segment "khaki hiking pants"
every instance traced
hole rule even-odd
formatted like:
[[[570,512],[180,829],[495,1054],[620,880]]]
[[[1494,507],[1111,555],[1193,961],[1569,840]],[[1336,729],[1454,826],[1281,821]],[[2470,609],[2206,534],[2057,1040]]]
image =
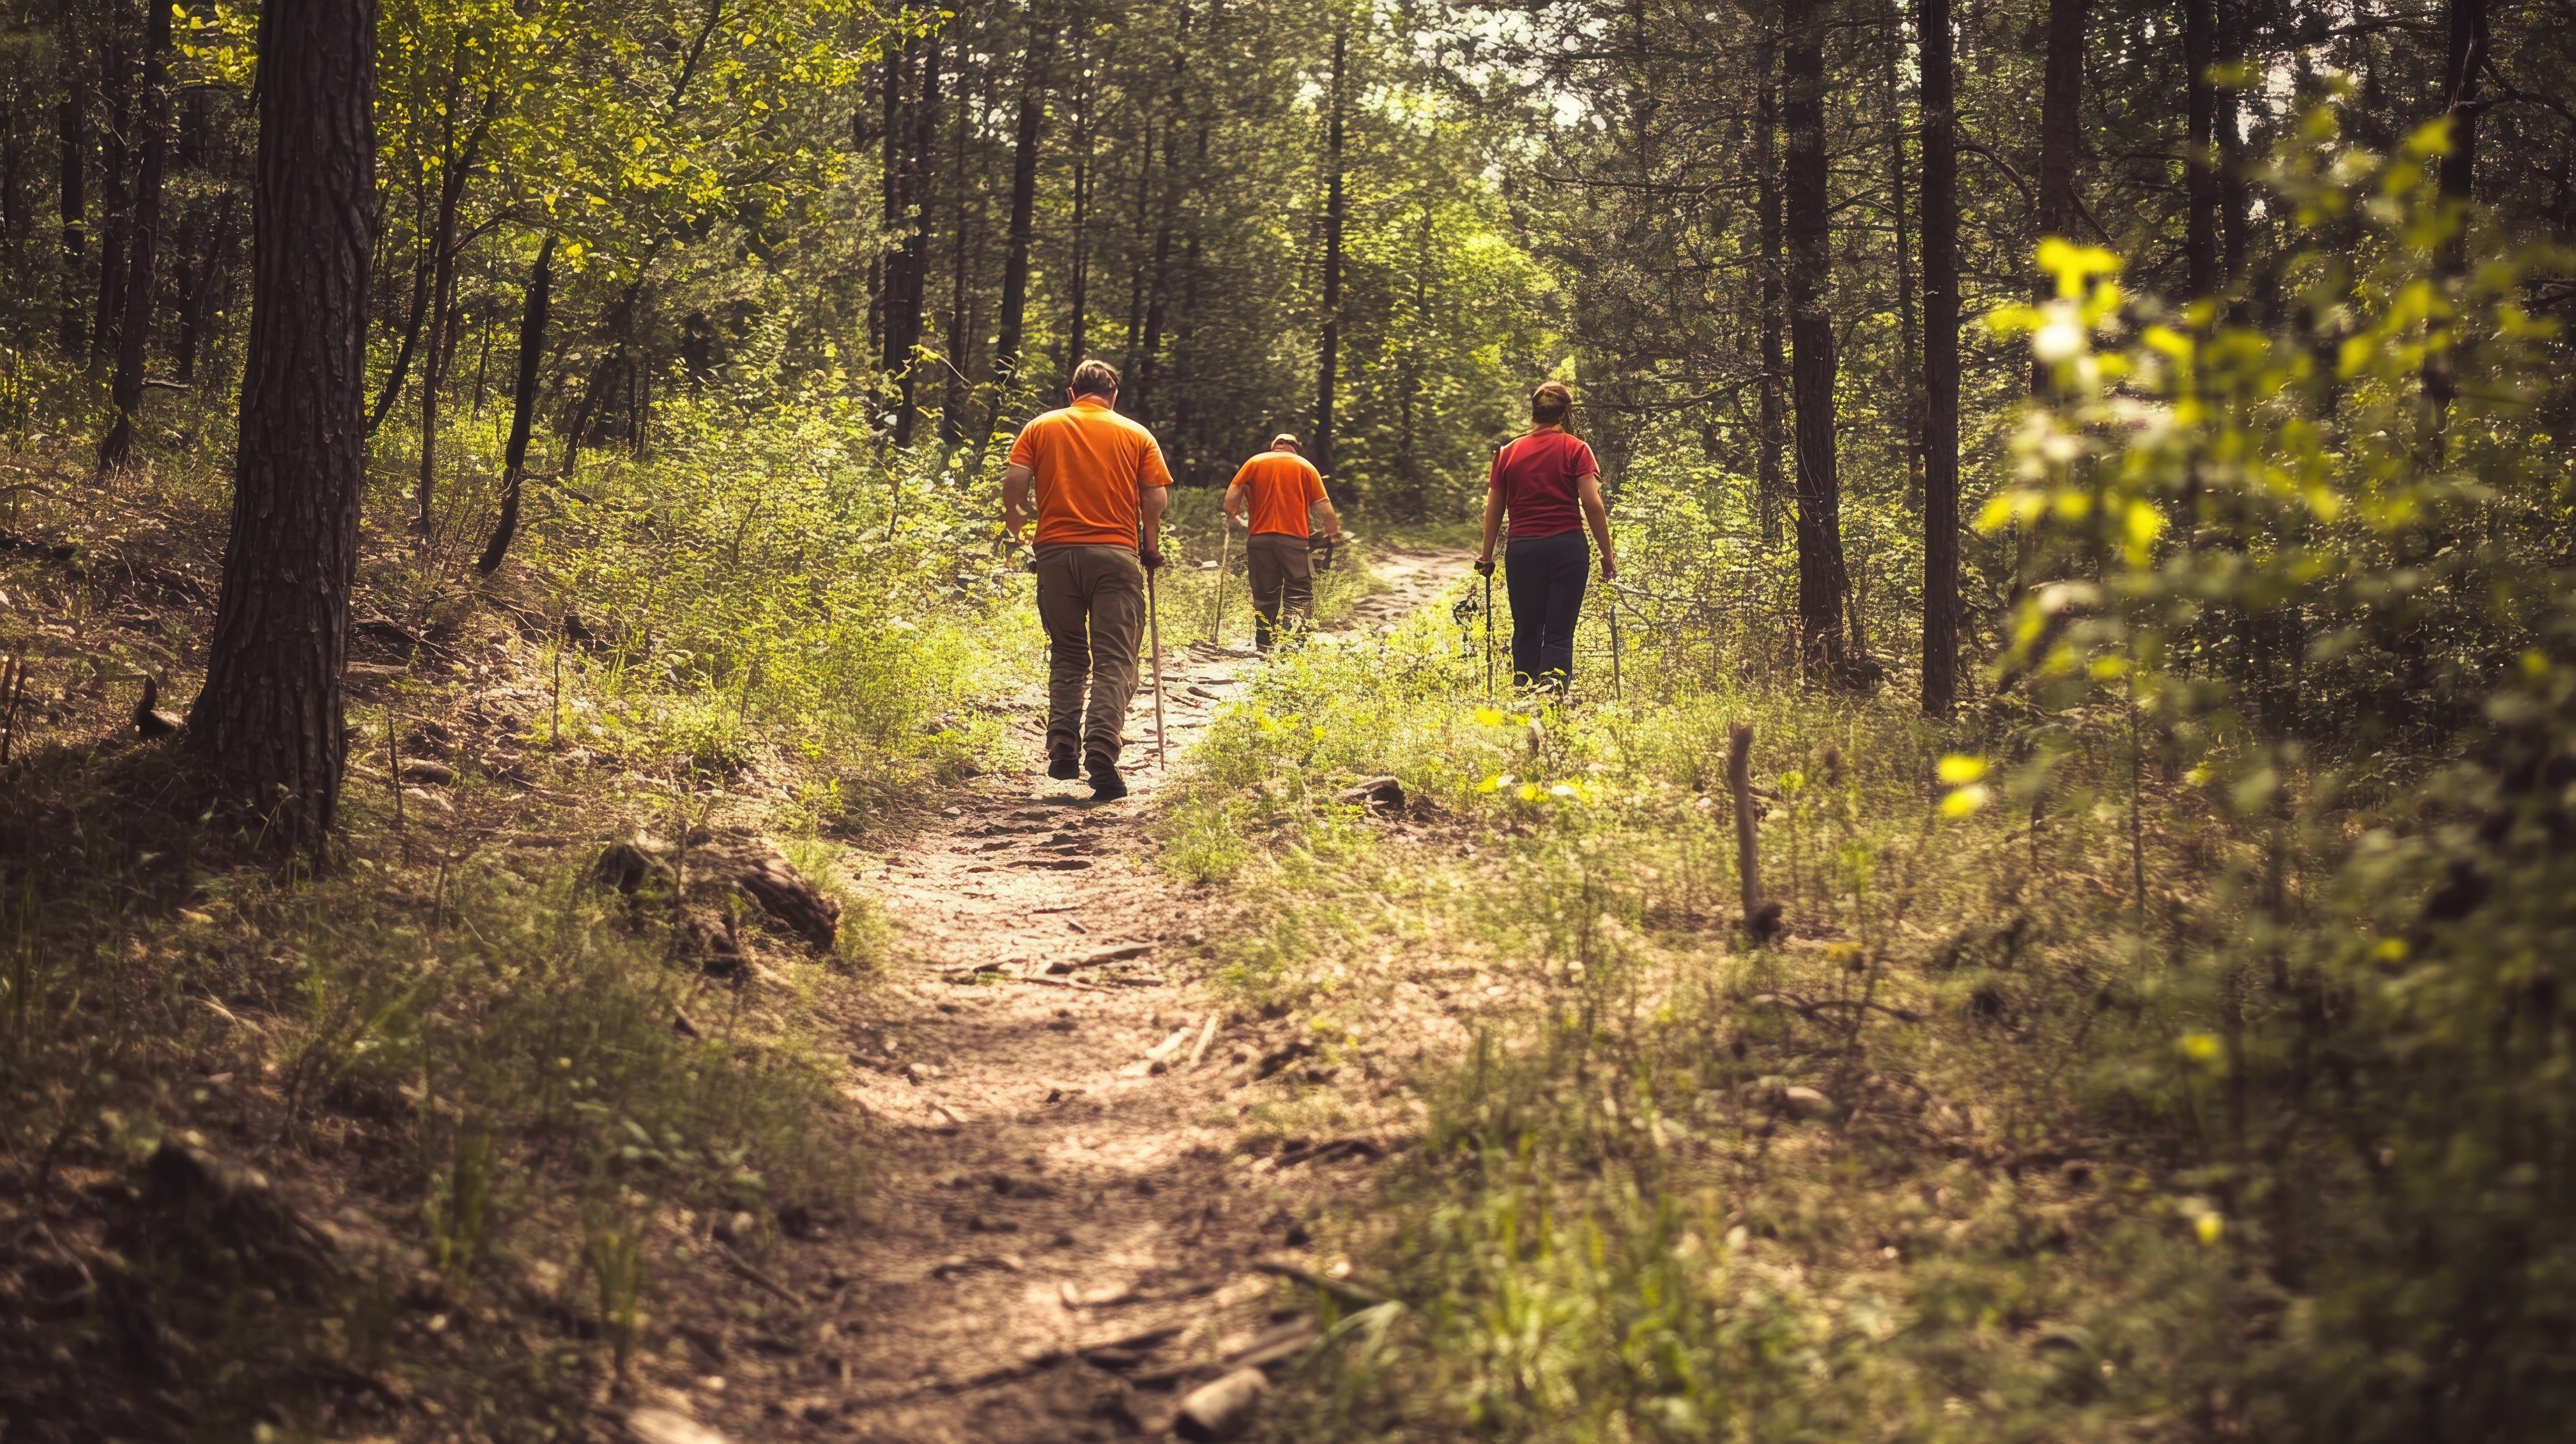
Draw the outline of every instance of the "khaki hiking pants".
[[[1050,679],[1046,744],[1050,757],[1068,751],[1117,759],[1123,747],[1123,722],[1138,681],[1139,648],[1146,621],[1145,575],[1135,550],[1115,545],[1052,545],[1035,550],[1039,616],[1050,643]]]
[[[1313,608],[1313,586],[1308,536],[1300,534],[1264,532],[1251,535],[1247,544],[1250,584],[1256,616],[1256,647],[1268,651],[1284,632],[1292,635],[1304,628]]]

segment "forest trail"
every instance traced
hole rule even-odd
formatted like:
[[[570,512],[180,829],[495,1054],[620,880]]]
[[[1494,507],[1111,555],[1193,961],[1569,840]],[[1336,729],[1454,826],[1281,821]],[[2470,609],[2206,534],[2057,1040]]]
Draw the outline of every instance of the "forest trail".
[[[1302,1263],[1295,1226],[1311,1194],[1350,1184],[1366,1158],[1325,1156],[1288,1170],[1231,1151],[1239,1089],[1293,1064],[1293,1021],[1231,1016],[1203,984],[1212,937],[1232,903],[1223,889],[1179,883],[1156,869],[1149,827],[1157,786],[1150,679],[1131,712],[1128,800],[1095,805],[1084,787],[1038,774],[1038,721],[1020,723],[1032,768],[976,781],[950,800],[942,822],[888,852],[859,880],[882,898],[901,930],[899,972],[848,1044],[864,1065],[851,1097],[878,1123],[862,1221],[800,1256],[800,1273],[827,1274],[840,1290],[804,1367],[781,1370],[761,1430],[821,1424],[886,1444],[982,1444],[1161,1436],[1182,1396],[1269,1328],[1277,1281],[1254,1263]],[[1248,650],[1177,645],[1200,628],[1165,616],[1168,741],[1173,767],[1258,664]],[[1336,629],[1381,631],[1432,599],[1472,561],[1465,550],[1371,548],[1380,590],[1356,605]],[[755,1386],[724,1400],[727,1415],[771,1391]]]

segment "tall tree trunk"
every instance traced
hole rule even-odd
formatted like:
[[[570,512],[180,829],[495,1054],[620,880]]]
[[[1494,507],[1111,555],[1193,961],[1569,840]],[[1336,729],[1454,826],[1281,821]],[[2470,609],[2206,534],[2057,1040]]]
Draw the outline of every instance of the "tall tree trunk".
[[[204,686],[191,711],[189,737],[225,779],[233,796],[262,816],[264,837],[320,854],[333,822],[345,755],[342,685],[364,475],[364,345],[373,232],[375,4],[370,0],[265,0],[259,19],[252,306],[240,412],[232,519]]]
[[[84,348],[85,291],[86,173],[85,96],[78,69],[74,0],[62,0],[56,41],[62,98],[56,111],[60,166],[60,214],[63,275],[60,303],[60,346],[67,360],[80,358]]]
[[[1343,254],[1344,199],[1343,159],[1347,56],[1347,27],[1337,24],[1334,36],[1327,130],[1326,178],[1327,182],[1314,463],[1345,505],[1350,500],[1348,488],[1336,480],[1334,409],[1337,382]]]
[[[2187,72],[2186,101],[2186,261],[2188,294],[2196,300],[2213,296],[2221,289],[2218,238],[2219,189],[2216,150],[2216,92],[2211,73],[2215,60],[2215,0],[2182,0],[2184,61]]]
[[[110,395],[117,417],[101,448],[97,462],[102,471],[129,465],[135,453],[135,415],[143,393],[146,350],[156,295],[155,270],[161,221],[163,177],[170,119],[166,65],[171,33],[170,5],[157,0],[148,4],[140,108],[141,150],[129,245],[128,272],[123,299]]]
[[[2039,237],[2074,238],[2081,217],[2075,185],[2080,142],[2083,46],[2089,0],[2048,0],[2036,206]],[[2049,380],[2046,364],[2033,359],[2031,388],[2034,394],[2045,393]],[[2043,275],[2034,277],[2034,295],[2043,301],[2054,295],[2054,280]]]
[[[2439,164],[2438,181],[2444,201],[2457,211],[2455,231],[2436,249],[2435,264],[2443,274],[2456,277],[2467,273],[2467,230],[2476,169],[2477,127],[2483,108],[2480,98],[2480,78],[2488,59],[2487,0],[2450,0],[2442,98],[2444,115],[2449,123],[2450,148]],[[2421,371],[2426,393],[2434,408],[2428,444],[2428,461],[2437,465],[2447,450],[2447,409],[2457,394],[2457,383],[2447,349],[2429,347]],[[2435,330],[2448,330],[2448,322],[2436,320]]]
[[[1921,448],[1925,468],[1922,707],[1928,715],[1946,716],[1956,703],[1959,605],[1959,327],[1958,220],[1951,0],[1916,0],[1922,127],[1925,354]]]
[[[2477,126],[2484,107],[2480,97],[2480,78],[2489,58],[2487,0],[2450,0],[2448,7],[2448,35],[2442,97],[2445,115],[2450,121],[2450,149],[2440,165],[2439,182],[2443,196],[2466,203],[2472,196],[2477,154]],[[2465,252],[2455,241],[2452,264],[2456,268]]]
[[[1043,135],[1047,81],[1047,33],[1033,6],[1015,125],[1011,206],[993,371],[995,391],[992,413],[983,430],[988,438],[999,426],[1001,417],[1015,404],[1024,332],[1041,139]]]
[[[1846,663],[1842,622],[1847,589],[1840,533],[1835,424],[1836,357],[1830,302],[1829,169],[1825,142],[1823,54],[1827,0],[1786,0],[1784,7],[1783,121],[1788,134],[1783,179],[1797,486],[1797,545],[1802,656],[1809,668],[1838,679]]]
[[[1764,542],[1777,544],[1786,489],[1781,462],[1786,412],[1784,386],[1787,370],[1783,300],[1783,226],[1777,150],[1778,102],[1777,82],[1778,41],[1768,33],[1756,51],[1761,75],[1757,104],[1754,153],[1761,262],[1759,312],[1761,362],[1756,465],[1756,510]]]
[[[480,572],[489,575],[501,565],[517,529],[527,453],[537,400],[540,368],[550,310],[551,266],[557,238],[550,232],[541,244],[527,292],[520,329],[512,422],[506,445],[502,504],[497,522],[477,565]]]

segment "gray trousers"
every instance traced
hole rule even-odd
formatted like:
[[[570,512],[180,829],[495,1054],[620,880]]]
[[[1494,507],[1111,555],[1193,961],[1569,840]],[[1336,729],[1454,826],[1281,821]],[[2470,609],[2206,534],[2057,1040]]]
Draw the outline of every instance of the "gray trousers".
[[[1247,556],[1256,622],[1256,647],[1266,652],[1283,636],[1302,630],[1311,614],[1313,601],[1312,569],[1307,535],[1265,532],[1253,534],[1247,542]]]
[[[1050,756],[1071,752],[1117,759],[1123,747],[1123,721],[1138,680],[1139,647],[1146,620],[1144,573],[1135,550],[1114,545],[1052,545],[1036,549],[1038,611],[1050,648],[1049,702],[1046,741]]]

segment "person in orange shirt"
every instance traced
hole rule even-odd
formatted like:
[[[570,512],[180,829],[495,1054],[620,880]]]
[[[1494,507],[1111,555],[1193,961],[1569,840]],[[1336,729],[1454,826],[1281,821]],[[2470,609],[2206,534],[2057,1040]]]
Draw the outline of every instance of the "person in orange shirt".
[[[1311,613],[1313,593],[1310,553],[1310,515],[1321,523],[1327,545],[1338,544],[1341,526],[1315,467],[1303,458],[1299,440],[1284,432],[1273,438],[1270,450],[1247,461],[1233,478],[1223,504],[1228,521],[1242,523],[1249,510],[1247,553],[1256,618],[1256,648],[1266,653],[1282,635],[1302,629]]]
[[[1114,411],[1120,377],[1107,363],[1086,359],[1073,372],[1065,406],[1028,422],[1012,446],[1004,479],[1004,527],[1015,540],[1029,517],[1032,488],[1035,494],[1037,599],[1041,623],[1049,639],[1048,776],[1065,781],[1087,773],[1096,801],[1124,797],[1128,790],[1118,769],[1125,716],[1138,680],[1138,659],[1147,606],[1144,572],[1160,568],[1159,523],[1168,503],[1169,474],[1155,438],[1144,427]]]

